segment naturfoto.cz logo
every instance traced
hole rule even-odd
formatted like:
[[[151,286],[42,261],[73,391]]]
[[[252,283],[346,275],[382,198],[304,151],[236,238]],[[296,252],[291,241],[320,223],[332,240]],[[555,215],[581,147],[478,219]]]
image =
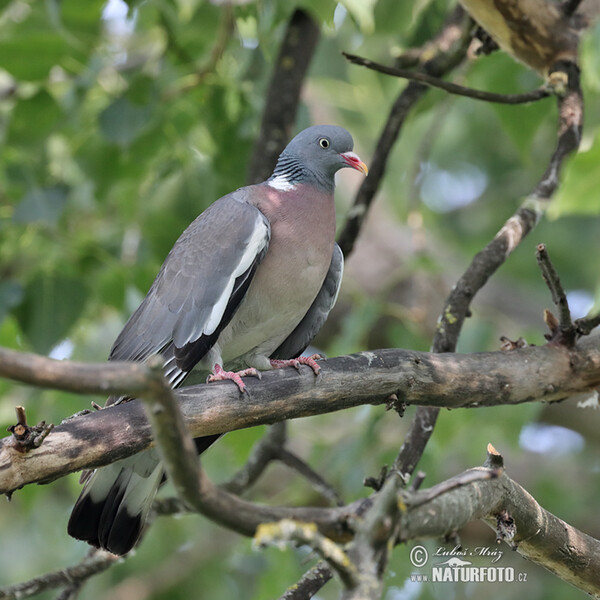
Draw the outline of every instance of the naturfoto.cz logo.
[[[446,558],[440,562],[434,562],[431,566],[431,573],[414,573],[410,575],[410,580],[416,582],[458,582],[469,583],[486,582],[497,583],[526,582],[527,574],[523,572],[515,572],[514,567],[506,567],[494,565],[503,557],[503,551],[497,548],[490,548],[481,546],[472,549],[456,546],[451,550],[439,546],[432,555],[432,561]],[[416,545],[411,550],[409,556],[412,565],[418,568],[424,568],[429,561],[429,552],[424,546]],[[488,557],[492,566],[476,566],[466,557]]]

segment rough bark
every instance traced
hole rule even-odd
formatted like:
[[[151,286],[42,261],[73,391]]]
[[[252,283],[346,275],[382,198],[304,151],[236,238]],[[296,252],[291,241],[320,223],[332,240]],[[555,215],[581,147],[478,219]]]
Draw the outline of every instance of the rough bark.
[[[573,350],[551,345],[525,348],[507,352],[460,354],[438,354],[392,349],[360,353],[324,361],[318,379],[306,368],[299,374],[292,369],[279,370],[265,373],[262,381],[248,380],[249,394],[242,396],[230,382],[186,387],[178,391],[187,426],[193,436],[219,433],[261,424],[331,412],[365,404],[384,404],[396,393],[400,403],[455,408],[556,400],[588,390],[600,384],[600,336],[593,336],[580,341]],[[9,493],[29,483],[51,480],[77,470],[105,465],[145,449],[152,444],[152,431],[139,401],[130,401],[113,407],[68,419],[53,429],[39,448],[24,453],[10,436],[0,442],[0,493]],[[135,393],[146,398],[154,398],[156,394],[154,374],[148,366],[133,364],[83,365],[1,350],[0,355],[0,375],[49,387],[74,390],[78,375],[82,372],[83,390],[89,393]],[[20,368],[28,361],[34,361],[41,371]],[[144,369],[150,382],[142,385]],[[98,378],[95,386],[89,377],[91,372]]]

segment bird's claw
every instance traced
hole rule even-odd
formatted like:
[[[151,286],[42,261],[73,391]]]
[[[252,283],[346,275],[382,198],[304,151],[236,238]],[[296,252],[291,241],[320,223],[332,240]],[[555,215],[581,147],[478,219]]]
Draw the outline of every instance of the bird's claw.
[[[252,376],[256,377],[260,380],[262,377],[261,373],[256,369],[252,367],[237,372],[229,371],[225,371],[222,366],[217,364],[214,369],[214,373],[207,377],[207,383],[211,383],[217,381],[231,380],[236,384],[241,393],[247,393],[247,387],[241,378],[247,376]]]
[[[321,369],[320,368],[316,361],[324,358],[318,354],[314,354],[309,357],[302,356],[294,359],[285,360],[273,359],[270,360],[271,367],[275,369],[291,366],[299,371],[301,365],[307,365],[312,369],[315,375],[319,374]]]

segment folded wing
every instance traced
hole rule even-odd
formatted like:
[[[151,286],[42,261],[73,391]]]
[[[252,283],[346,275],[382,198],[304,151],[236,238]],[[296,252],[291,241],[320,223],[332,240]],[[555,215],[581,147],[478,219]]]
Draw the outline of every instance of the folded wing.
[[[257,267],[266,254],[270,238],[270,226],[264,215],[256,208],[245,202],[244,188],[220,199],[203,212],[183,233],[170,252],[145,299],[129,320],[113,345],[109,360],[123,360],[142,361],[154,354],[161,353],[167,358],[166,375],[173,386],[179,385],[185,376],[203,357],[214,344],[223,328],[228,324],[248,288]]]

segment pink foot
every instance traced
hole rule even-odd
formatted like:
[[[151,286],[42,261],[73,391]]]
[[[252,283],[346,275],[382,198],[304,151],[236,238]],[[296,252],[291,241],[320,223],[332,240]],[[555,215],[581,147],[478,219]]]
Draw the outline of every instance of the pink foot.
[[[242,377],[247,376],[254,376],[261,380],[261,374],[256,368],[249,368],[237,372],[225,371],[221,365],[216,364],[214,368],[214,373],[208,376],[207,383],[218,381],[231,380],[237,385],[241,393],[246,392],[246,386],[242,380]]]
[[[311,367],[315,375],[318,375],[321,369],[320,368],[316,361],[323,358],[319,354],[315,354],[307,358],[302,356],[294,359],[285,360],[271,359],[270,362],[272,368],[276,369],[291,366],[299,370],[301,365],[303,364]]]

